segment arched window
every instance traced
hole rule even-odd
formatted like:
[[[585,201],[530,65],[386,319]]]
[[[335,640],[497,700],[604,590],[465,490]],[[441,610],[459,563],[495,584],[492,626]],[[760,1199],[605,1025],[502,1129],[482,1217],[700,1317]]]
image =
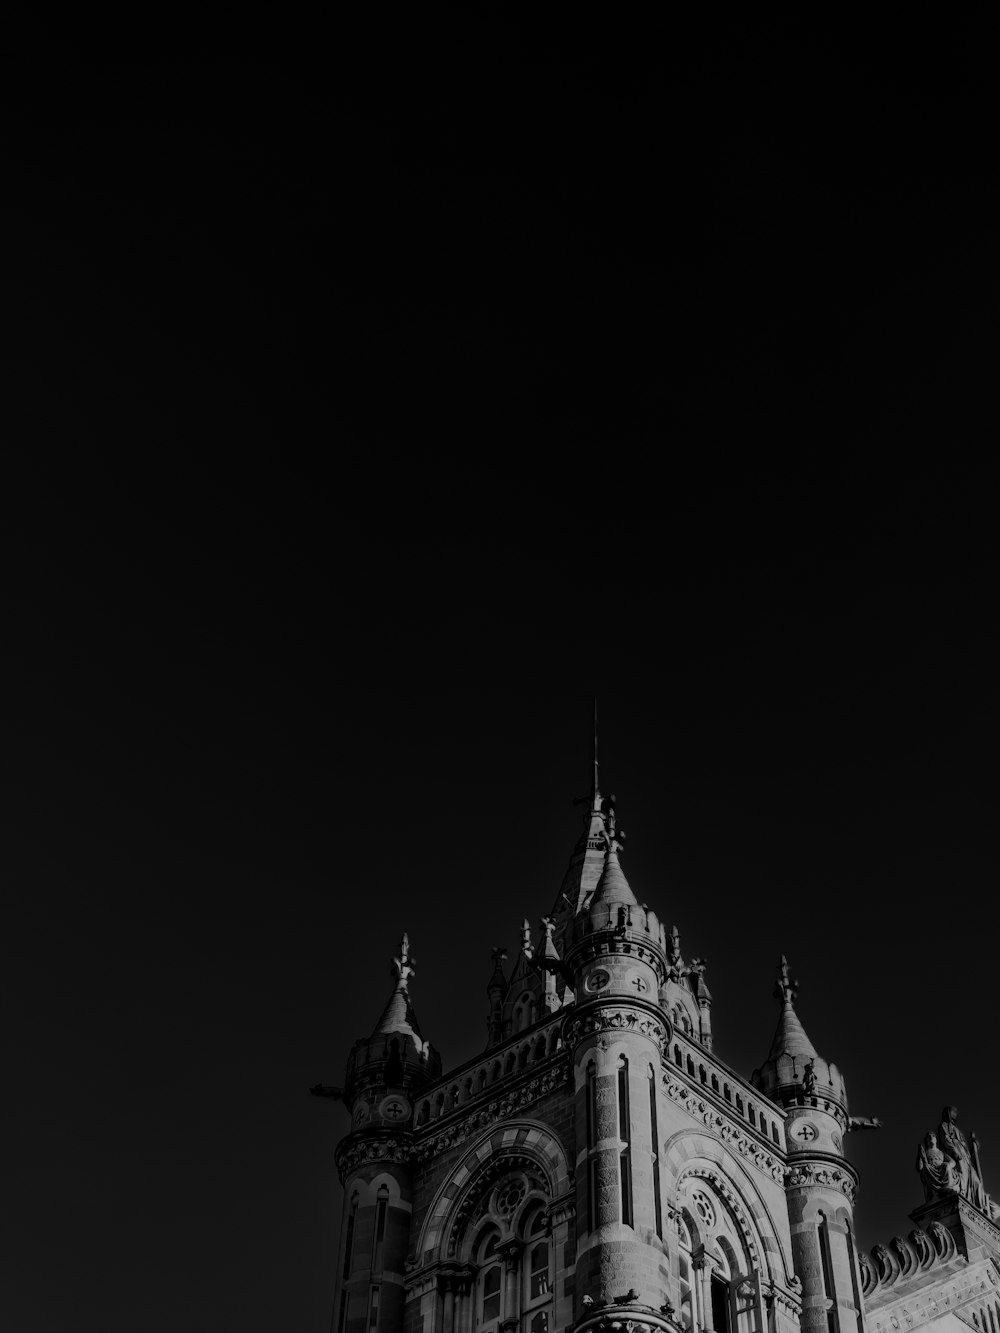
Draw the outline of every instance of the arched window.
[[[523,1294],[523,1326],[530,1333],[550,1333],[552,1326],[552,1287],[550,1243],[545,1234],[545,1216],[539,1209],[527,1220],[524,1230],[525,1241],[521,1290]]]
[[[351,1274],[353,1258],[354,1239],[359,1202],[359,1197],[356,1191],[352,1196],[346,1231],[343,1271],[342,1275],[345,1280],[349,1278]]]
[[[680,1323],[685,1330],[693,1330],[694,1324],[692,1285],[693,1281],[692,1266],[692,1249],[691,1234],[683,1217],[678,1213],[677,1221],[680,1307]]]
[[[497,1250],[499,1238],[498,1233],[490,1231],[480,1244],[478,1252],[479,1268],[476,1287],[476,1328],[481,1333],[498,1329],[501,1316],[502,1290],[502,1264]]]
[[[378,1273],[382,1270],[389,1192],[388,1188],[384,1185],[379,1188],[377,1197],[372,1267],[374,1273]]]

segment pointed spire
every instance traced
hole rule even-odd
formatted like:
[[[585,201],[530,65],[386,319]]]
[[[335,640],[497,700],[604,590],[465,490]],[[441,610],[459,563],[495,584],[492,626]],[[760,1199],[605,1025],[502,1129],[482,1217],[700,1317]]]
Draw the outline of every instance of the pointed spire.
[[[503,963],[508,959],[508,950],[502,946],[495,946],[491,952],[491,960],[494,964],[494,969],[487,987],[487,992],[498,991],[505,994],[507,987],[507,979],[503,970]]]
[[[408,935],[404,932],[401,939],[398,955],[392,959],[391,972],[396,978],[396,985],[372,1035],[408,1034],[415,1036],[422,1045],[423,1041],[409,994],[408,987],[409,980],[415,973],[416,960],[409,951]]]
[[[582,833],[576,845],[551,914],[558,917],[577,913],[590,898],[603,871],[605,860],[606,833],[614,829],[614,796],[603,797],[600,788],[598,749],[598,725],[597,698],[595,694],[593,708],[592,762],[591,787],[589,796],[576,798],[572,804],[585,806]]]
[[[600,810],[599,764],[598,759],[598,701],[595,693],[594,700],[593,737],[593,776],[592,799],[592,809]]]
[[[638,907],[638,902],[621,867],[618,856],[624,834],[620,834],[616,837],[607,838],[607,850],[604,868],[601,876],[589,905],[606,904],[625,904]]]
[[[786,957],[782,954],[778,967],[778,978],[773,994],[783,1004],[768,1058],[773,1061],[783,1054],[795,1057],[805,1056],[819,1058],[794,1009],[793,1005],[798,989],[798,982],[791,980],[789,967]]]
[[[543,965],[547,962],[559,963],[560,959],[558,951],[553,940],[553,934],[557,923],[555,917],[550,915],[541,918],[540,925],[544,935],[541,951],[541,961]]]

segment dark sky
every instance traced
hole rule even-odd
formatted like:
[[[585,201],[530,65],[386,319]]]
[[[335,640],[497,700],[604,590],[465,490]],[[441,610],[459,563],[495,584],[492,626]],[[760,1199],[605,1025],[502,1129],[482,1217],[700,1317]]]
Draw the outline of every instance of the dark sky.
[[[909,26],[645,25],[565,16],[523,25],[496,8],[282,33],[170,55],[153,32],[124,60],[67,46],[36,65],[11,60],[3,82],[3,744],[0,867],[8,955],[4,1327],[22,1333],[64,1328],[326,1333],[340,1204],[332,1158],[344,1111],[306,1095],[311,1083],[339,1081],[351,1040],[371,1029],[389,991],[388,961],[405,927],[419,962],[414,998],[424,1031],[454,1064],[482,1047],[489,950],[550,907],[579,827],[569,800],[587,789],[590,696],[601,696],[603,772],[618,796],[630,882],[708,961],[719,1053],[746,1074],[766,1055],[777,1011],[770,990],[781,950],[802,982],[799,1012],[817,1047],[845,1070],[854,1113],[882,1116],[886,1129],[850,1142],[863,1177],[858,1229],[868,1245],[900,1231],[919,1197],[914,1146],[948,1100],[981,1136],[988,1183],[1000,1196],[1000,1124],[994,1106],[997,683],[996,256],[993,30],[910,17]]]

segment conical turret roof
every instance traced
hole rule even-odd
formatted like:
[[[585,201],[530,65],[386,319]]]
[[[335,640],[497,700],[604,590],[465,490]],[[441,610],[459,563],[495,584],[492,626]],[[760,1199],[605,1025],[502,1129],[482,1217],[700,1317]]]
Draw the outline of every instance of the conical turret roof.
[[[396,979],[395,987],[372,1034],[373,1037],[384,1035],[410,1035],[417,1039],[418,1044],[422,1045],[423,1040],[408,989],[408,982],[415,970],[415,959],[410,955],[408,936],[404,934],[401,941],[399,955],[393,960],[392,969]]]
[[[638,907],[638,902],[620,865],[616,843],[612,840],[608,847],[603,871],[590,904],[594,906],[601,904],[625,904]]]
[[[781,1101],[794,1101],[815,1092],[846,1103],[846,1093],[843,1079],[836,1066],[821,1057],[812,1043],[794,1009],[798,983],[791,981],[787,959],[782,955],[779,965],[779,976],[774,993],[781,1006],[778,1022],[767,1058],[761,1068],[753,1073],[751,1082],[765,1093]]]
[[[820,1058],[817,1053],[794,1009],[794,1005],[799,983],[790,979],[789,966],[786,957],[782,954],[779,964],[779,978],[775,985],[774,995],[781,1003],[781,1010],[769,1053],[767,1063],[778,1061],[781,1056],[788,1056],[796,1061]]]

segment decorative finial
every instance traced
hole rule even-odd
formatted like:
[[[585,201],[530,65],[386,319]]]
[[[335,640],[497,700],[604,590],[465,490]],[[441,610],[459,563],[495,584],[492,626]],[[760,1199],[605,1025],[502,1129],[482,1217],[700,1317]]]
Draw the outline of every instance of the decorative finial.
[[[606,853],[618,853],[623,850],[626,837],[625,831],[616,829],[612,810],[609,820],[609,829],[603,835]]]
[[[534,950],[532,941],[530,924],[528,919],[524,918],[522,922],[521,933],[521,950],[525,957],[530,960],[532,958]]]
[[[391,973],[397,977],[400,985],[405,988],[409,978],[415,973],[416,959],[409,952],[409,944],[408,935],[404,932],[401,938],[398,956],[392,960]]]
[[[790,1007],[797,995],[799,982],[790,979],[790,971],[786,956],[782,955],[779,962],[779,978],[775,985],[774,996]]]
[[[490,955],[491,960],[499,967],[508,959],[508,950],[503,946],[494,946]]]
[[[598,809],[600,800],[599,777],[598,746],[598,720],[597,697],[595,693],[594,700],[593,739],[593,803],[594,809]]]
[[[574,798],[573,805],[587,805],[593,813],[602,813],[607,814],[608,805],[607,800],[602,800],[599,783],[597,695],[594,695],[593,732],[592,788],[589,796]],[[611,795],[610,800],[613,805],[614,799]]]

